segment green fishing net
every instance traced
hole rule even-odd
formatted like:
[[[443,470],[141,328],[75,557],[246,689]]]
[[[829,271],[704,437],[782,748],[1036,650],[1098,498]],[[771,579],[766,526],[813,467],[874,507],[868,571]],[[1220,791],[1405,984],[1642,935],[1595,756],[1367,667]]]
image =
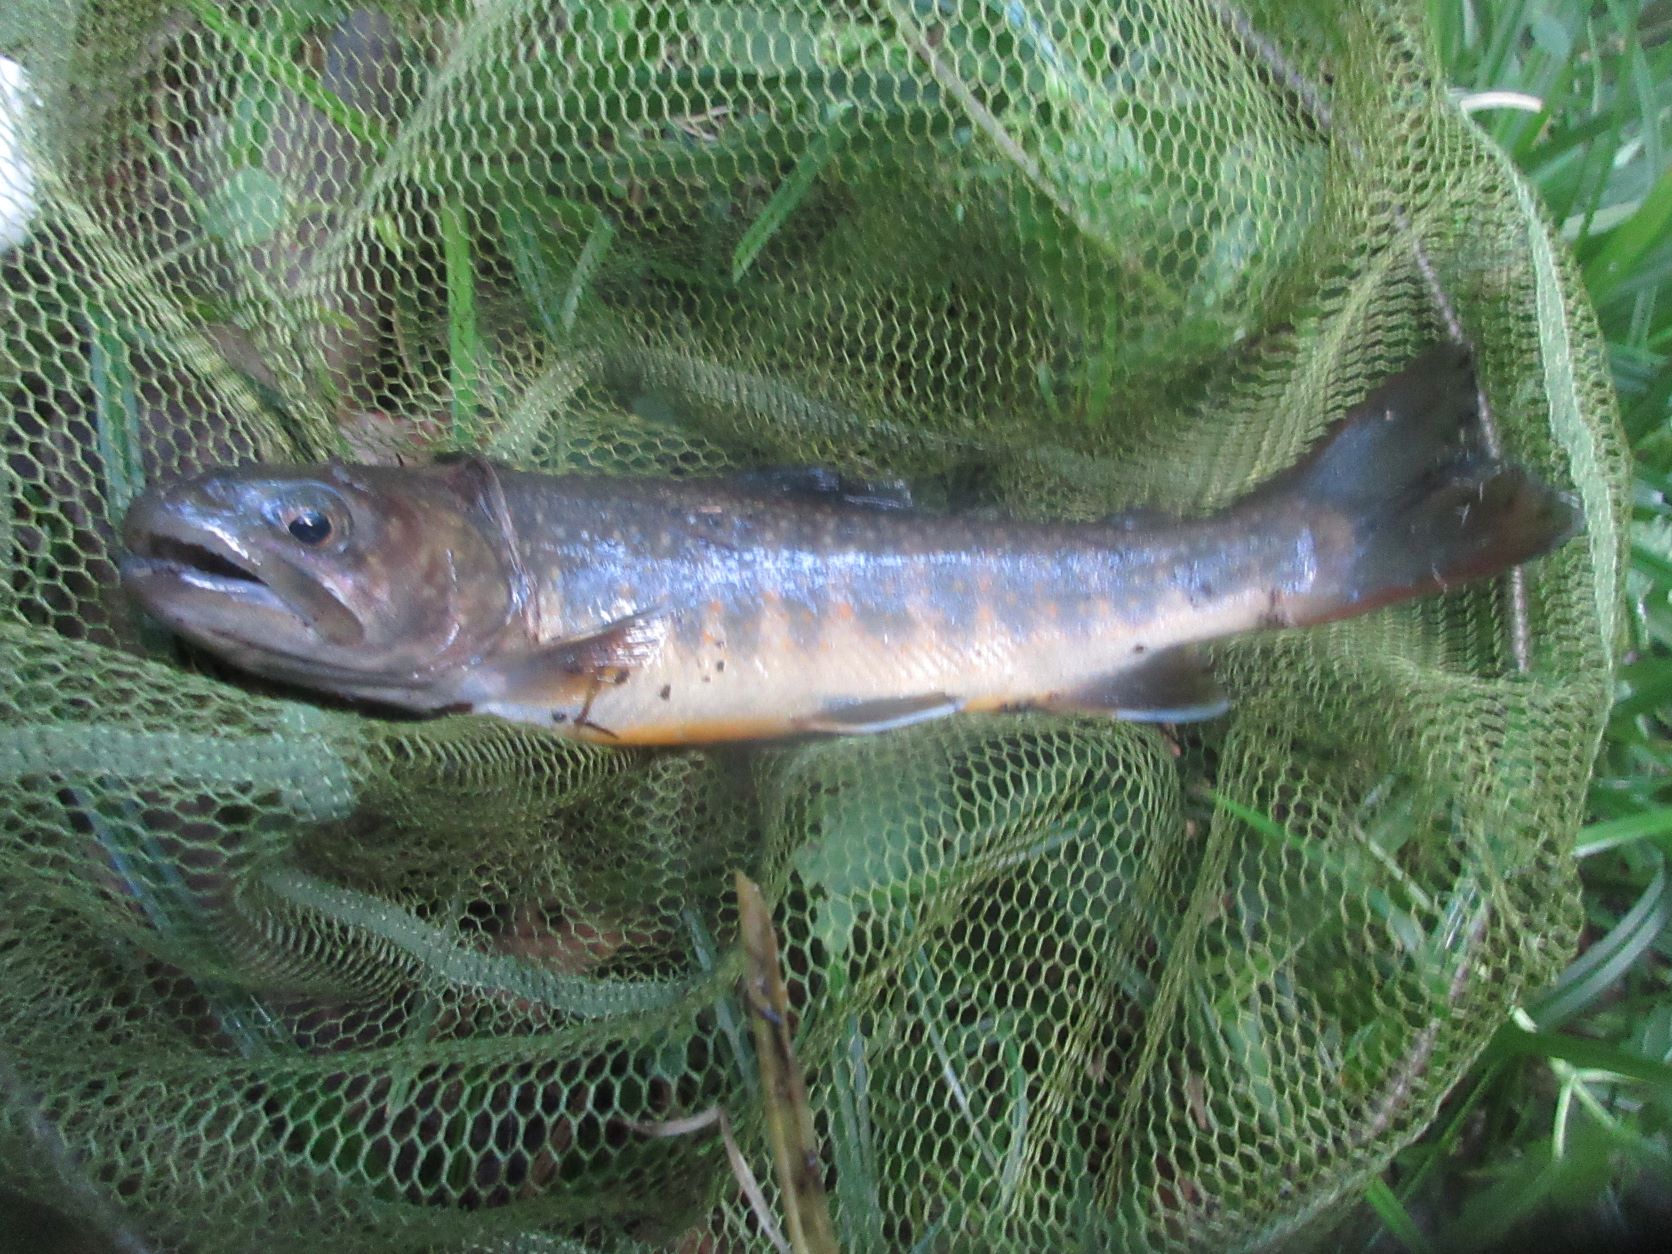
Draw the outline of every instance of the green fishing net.
[[[1572,839],[1609,694],[1624,472],[1600,343],[1571,268],[1524,184],[1447,96],[1416,4],[1257,0],[873,0],[831,4],[434,0],[14,0],[0,16],[0,52],[24,66],[10,207],[39,206],[0,259],[0,1151],[4,1186],[148,1249],[729,1250],[764,1248],[781,1218],[731,873],[758,880],[772,908],[836,1234],[848,1250],[1243,1248],[1323,1242],[1517,1003],[1561,966],[1577,939]],[[1490,440],[1578,498],[1587,533],[1518,577],[1314,631],[1245,639],[1215,650],[1234,713],[1190,730],[1045,716],[969,717],[876,737],[710,752],[618,752],[487,719],[400,720],[235,676],[144,621],[115,585],[116,525],[142,485],[217,462],[416,458],[463,446],[527,467],[640,475],[806,464],[909,481],[928,506],[1082,518],[1137,504],[1199,513],[1295,460],[1332,417],[1431,342],[1457,333],[1476,346]],[[764,1198],[750,1203],[718,1132],[677,1123],[720,1106]]]

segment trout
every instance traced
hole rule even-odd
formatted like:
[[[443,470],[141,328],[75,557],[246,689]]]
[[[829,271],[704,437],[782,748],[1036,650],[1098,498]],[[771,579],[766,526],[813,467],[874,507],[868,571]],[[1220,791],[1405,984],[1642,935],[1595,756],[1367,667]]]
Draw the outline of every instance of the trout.
[[[895,490],[866,490],[819,471],[680,480],[533,474],[470,457],[414,468],[343,465],[218,470],[147,491],[126,516],[122,580],[141,605],[175,632],[245,670],[306,688],[415,712],[481,712],[615,745],[667,745],[884,731],[959,712],[1030,709],[1156,721],[1203,720],[1228,708],[1197,645],[1245,633],[1322,624],[1502,573],[1561,545],[1580,524],[1572,499],[1471,442],[1477,388],[1466,351],[1445,347],[1426,354],[1343,417],[1303,459],[1220,512],[1187,521],[1134,514],[1100,523],[1036,523],[917,511]]]

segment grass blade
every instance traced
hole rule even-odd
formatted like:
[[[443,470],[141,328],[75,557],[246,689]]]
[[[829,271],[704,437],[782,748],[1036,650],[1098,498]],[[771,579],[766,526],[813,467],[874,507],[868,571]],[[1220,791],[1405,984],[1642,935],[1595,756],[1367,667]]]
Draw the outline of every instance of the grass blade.
[[[388,131],[380,120],[350,105],[290,56],[280,51],[266,31],[259,31],[241,23],[211,0],[187,0],[189,7],[204,27],[232,43],[258,73],[292,91],[318,109],[349,134],[371,146],[380,155],[387,151],[390,140]]]
[[[265,887],[288,905],[313,912],[341,926],[371,937],[414,960],[425,973],[449,987],[535,1003],[577,1018],[597,1018],[662,1010],[678,1004],[692,992],[690,981],[608,980],[551,970],[510,954],[486,952],[465,942],[458,934],[432,924],[386,899],[322,880],[293,868],[269,870],[261,879]]]
[[[881,1223],[882,1215],[869,1096],[869,1069],[866,1057],[867,1040],[858,1016],[850,1016],[844,1046],[838,1050],[832,1070],[832,1091],[836,1099],[831,1140],[837,1172],[836,1189],[841,1205],[838,1214],[845,1248],[853,1251],[881,1249],[885,1244]]]
[[[1383,1179],[1379,1177],[1370,1182],[1365,1191],[1365,1199],[1376,1212],[1388,1231],[1408,1250],[1416,1254],[1429,1254],[1432,1248],[1403,1203]]]
[[[558,327],[566,337],[573,329],[581,299],[609,247],[614,235],[614,223],[607,213],[600,211],[575,263],[569,283],[564,292],[557,314]]]
[[[1562,1033],[1527,1030],[1512,1022],[1501,1027],[1489,1046],[1489,1055],[1494,1058],[1521,1056],[1545,1060],[1560,1059],[1578,1067],[1605,1071],[1672,1090],[1672,1065],[1603,1042]]]
[[[89,364],[98,447],[106,478],[105,498],[113,525],[121,520],[133,498],[143,490],[145,478],[140,458],[140,425],[138,391],[127,342],[113,318],[103,310],[94,309],[89,312],[90,329]]]
[[[1590,824],[1582,830],[1573,850],[1575,858],[1583,858],[1642,840],[1653,840],[1667,855],[1672,856],[1672,808],[1660,808],[1626,815],[1602,822]]]
[[[847,133],[840,120],[847,107],[841,105],[829,120],[825,128],[802,153],[791,172],[779,186],[751,224],[743,233],[735,249],[732,262],[732,281],[740,283],[760,252],[806,196],[813,183],[841,146]]]
[[[1645,953],[1672,919],[1672,902],[1668,896],[1664,860],[1634,905],[1605,936],[1588,947],[1561,975],[1553,992],[1529,1009],[1540,1029],[1555,1028],[1597,1001]]]
[[[476,296],[471,244],[463,211],[457,201],[449,199],[441,204],[440,214],[444,245],[449,341],[449,369],[452,399],[452,439],[459,448],[475,448],[479,435],[476,418],[480,377],[480,341],[476,310]]]
[[[1599,305],[1606,303],[1620,284],[1629,278],[1635,278],[1644,259],[1663,244],[1672,230],[1672,170],[1665,171],[1634,213],[1601,238],[1601,245],[1585,266],[1586,281],[1594,301]]]

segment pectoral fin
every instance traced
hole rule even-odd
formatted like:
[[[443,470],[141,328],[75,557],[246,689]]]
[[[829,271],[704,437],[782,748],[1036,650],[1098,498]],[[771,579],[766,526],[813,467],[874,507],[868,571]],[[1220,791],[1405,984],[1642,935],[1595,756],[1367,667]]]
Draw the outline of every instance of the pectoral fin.
[[[1135,666],[1101,678],[1078,689],[1058,694],[1040,703],[1041,708],[1063,713],[1094,713],[1131,721],[1164,722],[1199,721],[1219,716],[1229,709],[1229,699],[1215,680],[1206,658],[1193,646],[1180,646],[1156,653]]]
[[[797,721],[797,728],[804,732],[844,735],[875,733],[894,730],[957,713],[965,705],[962,700],[943,693],[929,693],[903,697],[833,703],[819,713]]]
[[[515,656],[483,663],[472,670],[460,692],[461,701],[482,712],[496,713],[522,721],[545,721],[529,712],[554,709],[578,702],[586,703],[603,686],[621,683],[656,654],[665,639],[668,623],[661,611],[652,609],[618,619],[587,635],[555,640]]]
[[[575,669],[571,673],[588,673],[600,670],[633,669],[652,657],[660,648],[667,633],[668,621],[659,609],[651,609],[623,617],[588,635],[555,642],[547,649]]]

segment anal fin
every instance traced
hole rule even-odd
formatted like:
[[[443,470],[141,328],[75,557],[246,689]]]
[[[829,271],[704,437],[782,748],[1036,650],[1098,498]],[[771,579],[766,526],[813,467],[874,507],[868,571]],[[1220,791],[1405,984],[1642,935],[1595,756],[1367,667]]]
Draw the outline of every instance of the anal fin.
[[[944,693],[930,693],[907,696],[833,703],[818,713],[796,721],[796,728],[803,732],[845,735],[885,732],[954,714],[963,708],[964,701]]]
[[[1155,653],[1138,664],[1097,679],[1077,689],[1056,694],[1038,703],[1040,708],[1061,713],[1092,713],[1130,721],[1161,722],[1189,722],[1214,718],[1229,710],[1229,698],[1214,678],[1206,657],[1194,646],[1178,646]]]

